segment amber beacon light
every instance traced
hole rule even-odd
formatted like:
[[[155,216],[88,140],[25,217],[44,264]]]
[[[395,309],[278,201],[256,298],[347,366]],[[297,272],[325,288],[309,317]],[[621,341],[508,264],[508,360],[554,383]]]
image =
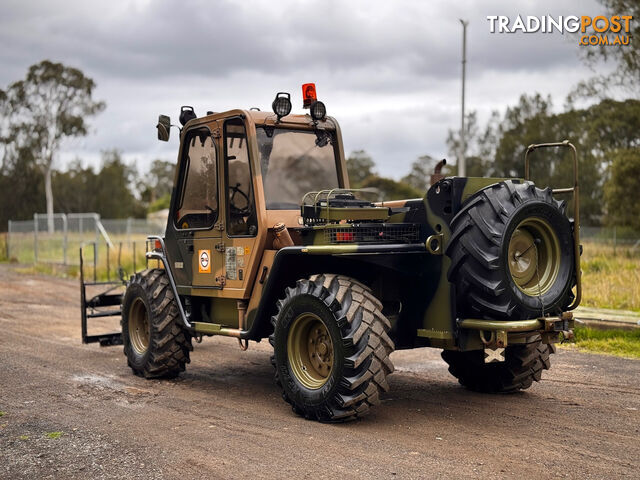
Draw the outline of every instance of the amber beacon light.
[[[317,100],[316,88],[314,83],[307,83],[302,85],[303,99],[303,108],[309,108],[313,102]]]

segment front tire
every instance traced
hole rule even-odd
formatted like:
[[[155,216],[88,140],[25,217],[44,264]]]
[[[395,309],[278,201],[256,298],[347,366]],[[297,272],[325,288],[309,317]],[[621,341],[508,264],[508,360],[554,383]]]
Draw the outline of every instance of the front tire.
[[[273,362],[276,383],[282,390],[284,400],[291,404],[293,411],[306,418],[326,422],[339,422],[366,416],[372,406],[379,404],[379,396],[389,388],[386,378],[394,369],[388,355],[394,350],[394,344],[387,334],[391,324],[382,313],[382,305],[366,286],[348,277],[322,274],[299,280],[294,288],[288,288],[284,299],[278,302],[278,313],[271,319],[275,329],[269,339],[274,349]]]
[[[184,365],[190,361],[189,352],[193,350],[190,334],[182,327],[175,297],[170,287],[166,272],[162,269],[150,269],[135,274],[128,285],[125,294],[122,307],[122,333],[125,355],[131,368],[136,375],[148,378],[173,378],[186,369]]]

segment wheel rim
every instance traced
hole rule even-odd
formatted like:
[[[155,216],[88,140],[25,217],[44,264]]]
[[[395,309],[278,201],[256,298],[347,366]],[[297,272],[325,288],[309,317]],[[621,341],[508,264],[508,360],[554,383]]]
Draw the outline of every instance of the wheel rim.
[[[128,322],[129,336],[132,346],[137,353],[142,355],[147,351],[149,344],[150,331],[149,326],[148,313],[145,305],[141,298],[136,298],[132,304],[129,311],[129,320]]]
[[[558,237],[548,222],[540,218],[534,217],[522,221],[513,232],[509,245],[508,256],[510,273],[513,281],[520,290],[530,296],[537,296],[546,293],[556,281],[560,267],[561,252]]]
[[[331,373],[333,365],[333,346],[331,338],[325,324],[315,315],[308,312],[299,316],[292,322],[287,339],[287,352],[289,364],[294,375],[303,386],[310,389],[318,389],[326,383]]]

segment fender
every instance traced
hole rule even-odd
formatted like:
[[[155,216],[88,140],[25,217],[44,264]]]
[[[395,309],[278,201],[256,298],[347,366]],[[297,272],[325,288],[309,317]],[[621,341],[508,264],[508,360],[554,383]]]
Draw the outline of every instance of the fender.
[[[257,341],[270,335],[272,328],[270,320],[277,310],[277,302],[283,296],[286,288],[294,285],[297,280],[319,272],[327,272],[349,276],[369,285],[384,276],[390,281],[402,278],[415,278],[418,270],[418,276],[427,277],[440,270],[442,256],[430,254],[423,243],[410,244],[342,245],[296,246],[282,248],[277,253],[270,271],[257,309],[248,312],[247,322],[250,327],[242,337]],[[416,265],[421,263],[426,267],[416,269]]]

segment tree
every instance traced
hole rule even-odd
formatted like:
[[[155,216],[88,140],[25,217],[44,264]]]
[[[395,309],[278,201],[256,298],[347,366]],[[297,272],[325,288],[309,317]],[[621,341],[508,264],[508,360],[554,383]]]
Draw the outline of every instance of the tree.
[[[8,220],[21,220],[32,219],[34,211],[41,211],[45,207],[43,178],[31,155],[29,150],[17,151],[17,155],[10,165],[4,165],[0,172],[0,219],[0,231],[6,231]]]
[[[382,201],[383,200],[388,201],[415,198],[421,198],[425,195],[426,191],[420,191],[402,182],[398,182],[392,179],[378,176],[376,175],[371,175],[365,180],[360,188],[376,189],[378,194],[378,200]]]
[[[420,192],[426,193],[426,192],[430,186],[430,178],[438,161],[429,155],[422,155],[412,163],[410,172],[400,181],[410,186]]]
[[[349,179],[352,188],[360,188],[365,179],[375,174],[375,164],[372,158],[363,150],[359,150],[351,153],[346,161]]]
[[[97,181],[93,194],[97,206],[96,210],[105,218],[143,217],[146,213],[144,208],[132,193],[135,177],[135,170],[124,162],[119,151],[115,150],[103,151],[101,171],[96,176]]]
[[[619,34],[630,36],[629,45],[614,45],[580,46],[580,53],[586,64],[594,68],[599,61],[609,61],[614,63],[616,68],[608,75],[597,75],[587,80],[580,82],[566,99],[570,107],[577,98],[606,98],[610,96],[611,86],[621,86],[637,98],[640,93],[640,46],[638,40],[640,36],[640,24],[638,20],[640,16],[640,2],[636,0],[598,0],[606,9],[608,16],[619,15],[626,15],[634,17],[629,23],[630,33],[625,33],[623,29]],[[577,34],[581,37],[583,33],[579,30]]]
[[[143,174],[138,181],[138,189],[142,201],[149,205],[150,210],[154,211],[163,208],[168,208],[171,192],[173,185],[174,175],[176,166],[175,162],[171,162],[159,159],[155,159],[152,163],[149,171]]]
[[[485,127],[478,126],[474,115],[470,115],[468,124],[469,154],[467,158],[469,176],[524,177],[524,153],[528,145],[569,139],[578,148],[581,216],[584,225],[599,225],[603,219],[605,200],[602,190],[607,181],[607,167],[612,163],[612,154],[621,149],[639,149],[640,142],[640,101],[631,99],[621,102],[608,99],[584,109],[570,109],[561,113],[553,113],[551,98],[537,94],[532,96],[522,95],[517,104],[508,108],[503,115],[494,112]],[[531,178],[540,186],[564,187],[572,185],[573,176],[571,155],[567,149],[546,149],[534,152],[531,161]],[[458,152],[458,132],[450,131],[447,142],[450,153]],[[447,167],[447,174],[455,174],[456,169]],[[609,216],[616,205],[612,203],[609,209]]]
[[[637,149],[621,149],[612,153],[611,176],[605,187],[605,195],[607,210],[607,222],[613,225],[628,226],[640,231],[640,204],[637,200],[640,189],[640,153]]]
[[[52,184],[53,163],[62,143],[65,138],[86,135],[88,127],[86,118],[103,110],[105,104],[92,98],[96,83],[90,78],[85,76],[80,70],[46,60],[30,67],[25,78],[10,85],[6,92],[0,93],[7,124],[3,130],[2,141],[5,145],[4,157],[21,149],[29,149],[44,175],[46,204],[49,232],[53,231],[53,216],[54,206]]]
[[[474,177],[481,177],[492,176],[495,170],[492,163],[500,134],[500,120],[498,112],[494,111],[482,132],[477,117],[477,112],[473,111],[467,115],[465,126],[465,139],[466,151],[465,160],[467,176]],[[457,158],[461,149],[461,143],[460,132],[455,130],[449,130],[447,139],[446,141],[450,157]],[[456,175],[458,168],[457,161],[455,165],[452,162],[444,167],[443,172],[448,175]]]
[[[54,171],[52,180],[54,197],[54,207],[56,211],[67,213],[98,212],[99,209],[96,203],[96,190],[100,180],[92,167],[83,168],[80,160],[76,159],[69,164],[65,172]]]

